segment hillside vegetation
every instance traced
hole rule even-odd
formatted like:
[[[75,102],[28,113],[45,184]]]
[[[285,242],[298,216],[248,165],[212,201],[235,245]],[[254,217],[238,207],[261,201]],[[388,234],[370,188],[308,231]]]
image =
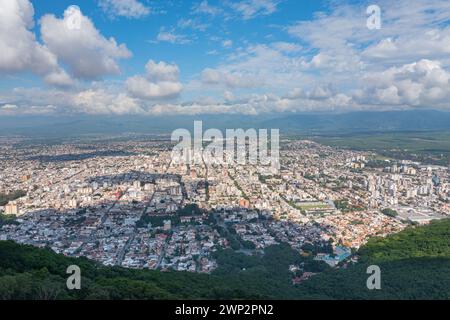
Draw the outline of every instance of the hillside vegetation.
[[[443,220],[421,227],[412,227],[398,234],[382,239],[373,239],[358,252],[360,263],[339,269],[330,269],[301,256],[286,245],[273,246],[267,249],[265,255],[249,257],[230,250],[226,250],[216,253],[220,268],[211,275],[174,272],[165,272],[145,270],[134,270],[115,267],[105,267],[84,258],[75,259],[56,254],[48,249],[40,249],[7,241],[0,241],[0,299],[450,299],[450,220]],[[288,270],[288,265],[305,263],[305,270],[323,272],[298,285],[292,285],[292,275]],[[82,269],[82,289],[73,291],[66,290],[67,266],[77,264]],[[369,291],[366,286],[367,266],[377,264],[381,269],[382,290]]]

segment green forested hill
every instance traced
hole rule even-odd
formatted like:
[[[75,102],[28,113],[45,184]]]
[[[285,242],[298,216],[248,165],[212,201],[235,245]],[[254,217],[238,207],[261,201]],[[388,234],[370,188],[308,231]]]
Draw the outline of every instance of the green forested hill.
[[[318,275],[302,285],[300,296],[307,298],[319,297],[330,299],[450,299],[450,218],[442,221],[437,221],[425,226],[406,229],[402,232],[385,238],[374,238],[358,251],[359,263],[346,269],[336,270]],[[365,273],[368,265],[378,265],[381,270],[382,290],[369,291],[364,287],[367,277]]]
[[[127,269],[105,267],[83,258],[75,259],[55,254],[49,250],[20,245],[10,242],[0,242],[0,299],[201,299],[450,299],[450,220],[443,220],[427,226],[412,228],[384,239],[373,239],[359,251],[359,263],[346,269],[327,270],[296,286],[291,285],[291,275],[287,268],[291,264],[304,262],[311,271],[320,270],[324,267],[302,257],[285,245],[269,247],[263,257],[249,257],[229,251],[219,252],[217,258],[221,267],[212,275]],[[70,291],[66,289],[66,268],[74,263],[82,269],[82,290]],[[382,290],[373,291],[366,289],[367,265],[375,264],[381,267]]]
[[[377,262],[394,261],[413,258],[450,258],[450,219],[432,223],[433,224],[427,226],[407,229],[398,234],[392,235],[387,238],[374,238],[365,246],[359,250],[360,260],[366,262],[375,263]]]

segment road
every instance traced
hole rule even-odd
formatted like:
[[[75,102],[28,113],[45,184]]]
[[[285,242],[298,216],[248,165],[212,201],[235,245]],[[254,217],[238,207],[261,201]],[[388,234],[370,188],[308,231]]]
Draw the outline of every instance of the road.
[[[134,241],[137,231],[137,226],[135,225],[133,233],[128,239],[126,243],[122,249],[120,251],[117,256],[116,264],[118,265],[122,265],[124,258],[130,247],[132,242]],[[141,215],[139,217],[140,220],[144,214],[145,214],[155,195],[160,190],[155,188],[154,192],[153,192],[151,197],[142,211]],[[163,179],[167,174],[167,172],[170,167],[172,163],[172,160],[171,160],[166,170],[163,174]],[[162,256],[164,256],[163,255],[165,251],[165,247],[161,255]],[[157,263],[159,264],[162,259],[162,257],[161,258],[160,256],[160,261]]]
[[[100,219],[99,227],[103,225],[107,218],[109,213],[120,200],[124,194],[128,191],[128,187],[123,194],[117,199],[113,202],[111,206],[106,210]],[[91,232],[89,236],[83,243],[78,250],[80,251],[84,248],[86,244],[95,240],[95,234],[97,230],[97,228]]]

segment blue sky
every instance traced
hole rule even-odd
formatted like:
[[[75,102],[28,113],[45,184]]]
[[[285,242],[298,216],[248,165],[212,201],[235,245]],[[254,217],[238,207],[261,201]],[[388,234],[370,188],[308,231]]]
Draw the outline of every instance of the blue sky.
[[[299,20],[311,20],[315,12],[326,9],[322,2],[317,0],[291,1],[278,2],[277,9],[273,14],[256,13],[252,18],[243,19],[243,15],[226,6],[224,1],[207,1],[208,6],[225,10],[221,15],[195,14],[195,8],[200,5],[203,1],[188,1],[184,0],[172,1],[140,1],[151,11],[147,15],[137,18],[106,12],[98,5],[99,1],[87,1],[59,0],[57,1],[32,1],[35,9],[36,20],[50,12],[60,17],[70,5],[76,4],[82,12],[93,20],[97,28],[106,37],[113,37],[120,43],[126,43],[127,47],[133,52],[133,59],[121,62],[122,74],[118,79],[140,72],[149,59],[176,62],[183,71],[182,77],[187,80],[194,74],[199,73],[206,67],[220,63],[232,49],[252,43],[269,43],[274,39],[281,41],[290,41],[292,37],[283,31],[283,27]],[[188,43],[173,43],[165,41],[156,41],[162,27],[169,33],[185,38]],[[233,44],[231,48],[224,48],[222,41],[232,40]],[[199,26],[189,27],[182,24],[191,22]],[[226,13],[230,17],[223,17]]]
[[[145,0],[64,0],[54,1],[0,0],[0,44],[5,53],[0,59],[0,115],[62,113],[123,114],[167,114],[234,113],[255,114],[279,112],[373,110],[421,108],[447,109],[449,96],[450,4],[447,0],[351,1],[288,0],[169,0],[165,1]],[[367,20],[374,17],[380,21],[380,27],[370,28]],[[381,15],[372,11],[367,8],[375,3]]]

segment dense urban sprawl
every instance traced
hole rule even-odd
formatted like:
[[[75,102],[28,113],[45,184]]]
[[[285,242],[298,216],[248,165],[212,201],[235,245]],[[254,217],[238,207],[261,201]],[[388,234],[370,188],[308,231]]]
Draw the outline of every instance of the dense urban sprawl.
[[[39,146],[24,145],[11,138],[0,147],[0,194],[8,195],[21,190],[19,197],[0,206],[4,214],[17,216],[13,223],[0,224],[0,240],[11,240],[40,247],[49,247],[56,252],[71,256],[84,256],[107,265],[119,265],[124,267],[187,271],[209,273],[218,267],[213,253],[225,247],[251,255],[275,244],[286,243],[303,255],[308,247],[333,249],[314,250],[315,259],[334,266],[349,257],[352,249],[357,249],[373,236],[385,236],[399,231],[412,223],[424,223],[449,216],[450,210],[448,204],[450,189],[448,168],[412,162],[383,159],[372,153],[338,149],[303,140],[287,140],[282,143],[280,170],[260,165],[220,165],[216,164],[190,165],[172,163],[171,143],[162,141],[84,142]]]

